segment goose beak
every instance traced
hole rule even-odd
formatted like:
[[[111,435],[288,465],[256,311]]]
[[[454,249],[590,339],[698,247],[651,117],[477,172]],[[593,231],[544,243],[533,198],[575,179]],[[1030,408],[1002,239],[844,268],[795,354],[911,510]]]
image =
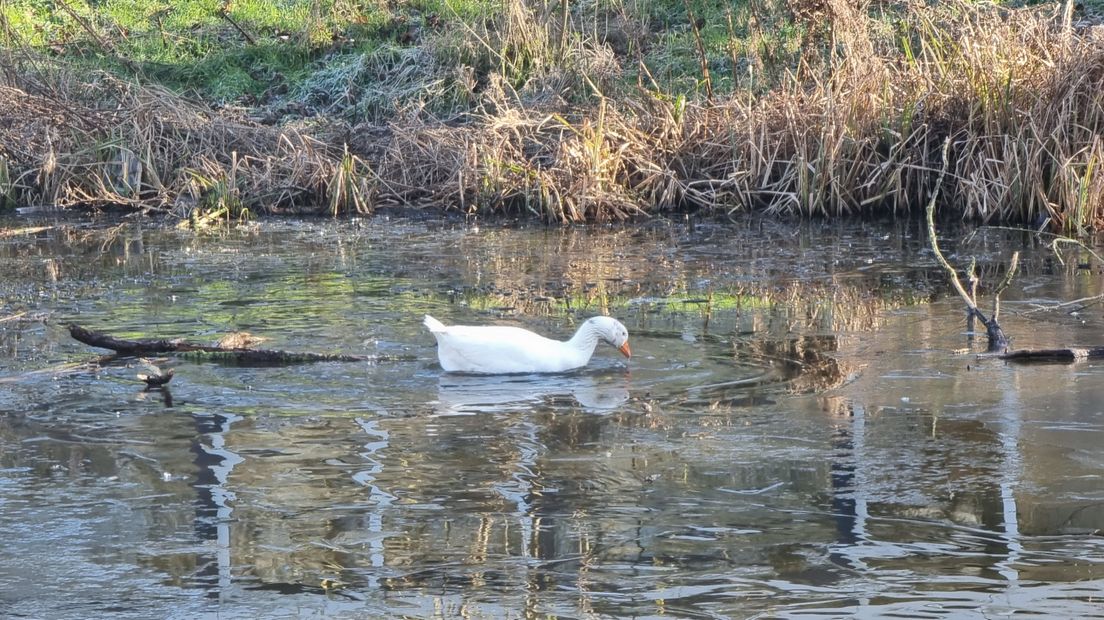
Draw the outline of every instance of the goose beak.
[[[617,349],[627,358],[631,357],[631,350],[628,341],[627,341]]]

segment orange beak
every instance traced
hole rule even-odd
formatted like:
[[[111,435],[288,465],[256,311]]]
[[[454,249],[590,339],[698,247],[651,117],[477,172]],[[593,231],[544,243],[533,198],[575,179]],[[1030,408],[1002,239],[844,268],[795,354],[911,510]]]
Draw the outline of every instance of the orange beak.
[[[620,346],[618,350],[627,358],[631,357],[631,349],[627,340],[623,345]]]

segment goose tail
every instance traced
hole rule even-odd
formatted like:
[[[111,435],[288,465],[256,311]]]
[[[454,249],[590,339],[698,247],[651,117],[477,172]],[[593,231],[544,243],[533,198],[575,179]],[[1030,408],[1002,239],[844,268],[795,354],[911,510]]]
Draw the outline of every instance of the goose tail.
[[[431,316],[427,314],[424,318],[423,324],[433,333],[445,331],[446,326],[436,319]]]

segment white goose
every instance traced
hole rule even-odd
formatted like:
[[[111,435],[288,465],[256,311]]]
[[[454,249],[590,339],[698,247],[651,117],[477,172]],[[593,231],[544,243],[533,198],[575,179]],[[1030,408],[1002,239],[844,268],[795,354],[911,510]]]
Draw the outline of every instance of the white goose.
[[[571,339],[565,342],[550,339],[521,328],[505,326],[446,326],[427,314],[423,323],[437,339],[439,361],[444,371],[483,374],[552,373],[564,372],[586,365],[592,356],[599,340],[609,343],[627,357],[631,356],[627,331],[624,325],[611,317],[601,316],[590,318],[582,324]]]

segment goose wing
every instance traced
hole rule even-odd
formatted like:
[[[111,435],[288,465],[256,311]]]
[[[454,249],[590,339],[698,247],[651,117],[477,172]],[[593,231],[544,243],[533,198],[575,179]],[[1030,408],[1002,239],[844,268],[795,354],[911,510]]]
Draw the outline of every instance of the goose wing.
[[[550,339],[521,328],[506,326],[445,326],[438,323],[430,328],[438,343],[438,355],[441,365],[447,371],[493,374],[504,373],[560,372],[584,365],[586,361],[577,350],[566,343]]]

